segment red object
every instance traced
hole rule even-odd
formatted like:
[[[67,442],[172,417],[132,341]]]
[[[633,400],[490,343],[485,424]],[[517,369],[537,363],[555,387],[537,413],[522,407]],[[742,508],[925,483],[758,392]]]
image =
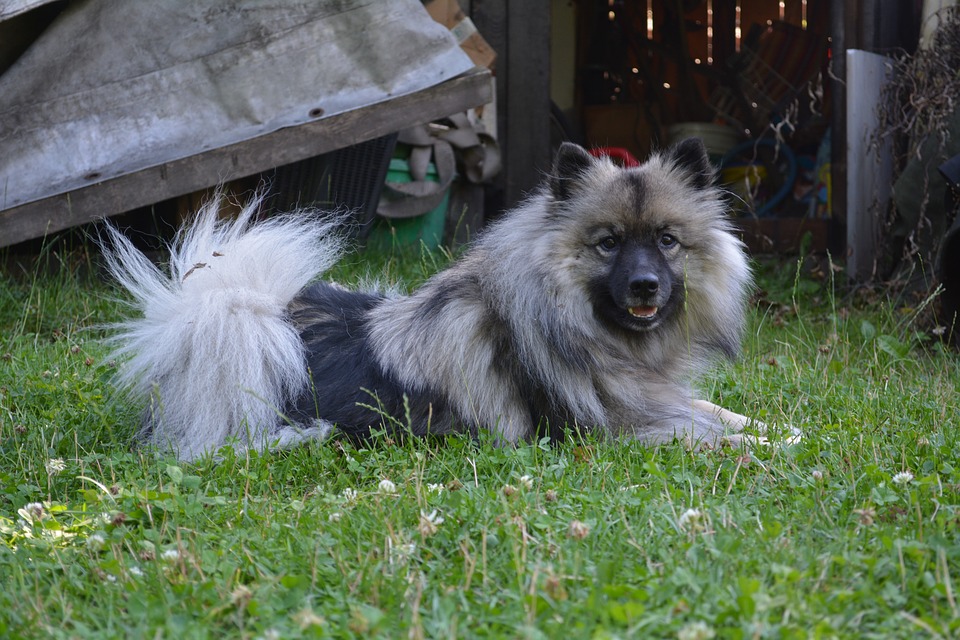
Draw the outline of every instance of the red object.
[[[624,167],[628,168],[637,167],[640,163],[627,149],[620,147],[597,147],[590,150],[590,153],[595,157],[607,156],[616,161]]]

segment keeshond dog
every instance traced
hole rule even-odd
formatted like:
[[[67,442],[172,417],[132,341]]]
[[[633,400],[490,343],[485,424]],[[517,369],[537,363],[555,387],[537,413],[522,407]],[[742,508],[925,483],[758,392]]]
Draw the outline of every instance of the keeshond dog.
[[[743,245],[733,233],[722,194],[701,141],[692,138],[653,156],[637,168],[623,168],[567,142],[559,150],[551,173],[525,202],[490,225],[460,259],[409,296],[377,291],[354,291],[316,279],[338,259],[343,245],[330,217],[294,213],[253,221],[259,204],[254,200],[233,222],[218,219],[218,202],[210,202],[170,245],[169,273],[160,270],[112,227],[104,254],[110,272],[130,293],[135,313],[116,327],[117,383],[146,406],[142,435],[147,442],[172,449],[184,460],[211,453],[227,443],[258,448],[287,445],[337,432],[362,438],[373,430],[401,430],[418,435],[488,430],[504,445],[544,435],[559,437],[568,429],[600,430],[609,435],[662,444],[675,438],[712,443],[729,436],[735,440],[749,419],[697,398],[693,384],[716,357],[738,354],[751,276]]]

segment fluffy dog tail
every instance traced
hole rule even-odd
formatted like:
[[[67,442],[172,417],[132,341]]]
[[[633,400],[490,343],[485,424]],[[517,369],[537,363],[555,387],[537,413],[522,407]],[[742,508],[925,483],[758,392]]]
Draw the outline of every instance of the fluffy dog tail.
[[[340,254],[341,243],[331,227],[337,222],[303,213],[289,214],[250,224],[263,198],[254,198],[234,221],[222,221],[218,216],[222,199],[219,195],[201,209],[194,224],[179,231],[170,248],[169,272],[162,272],[111,225],[106,227],[110,242],[101,242],[110,274],[132,295],[133,317],[114,326],[115,357],[122,362],[115,383],[148,405],[141,435],[152,444],[172,448],[180,458],[189,459],[215,450],[231,439],[259,448],[291,437],[282,414],[284,405],[309,385],[304,344],[287,316],[287,306],[304,286],[331,266]]]

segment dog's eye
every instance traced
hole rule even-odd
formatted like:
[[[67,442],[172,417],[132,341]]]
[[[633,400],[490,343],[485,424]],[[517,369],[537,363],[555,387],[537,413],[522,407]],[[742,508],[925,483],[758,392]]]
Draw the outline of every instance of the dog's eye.
[[[606,236],[599,241],[598,246],[602,249],[606,251],[612,251],[617,247],[618,243],[617,238],[613,236]]]
[[[660,238],[660,245],[665,248],[670,248],[678,243],[678,239],[673,235],[668,233],[663,233]]]

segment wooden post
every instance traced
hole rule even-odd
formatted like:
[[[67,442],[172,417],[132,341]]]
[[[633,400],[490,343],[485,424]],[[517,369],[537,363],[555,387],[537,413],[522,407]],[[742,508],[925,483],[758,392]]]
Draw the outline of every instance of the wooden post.
[[[550,52],[550,0],[527,0],[510,2],[506,0],[473,0],[470,4],[471,16],[479,31],[498,54],[495,70],[497,99],[498,139],[502,153],[503,169],[498,182],[503,191],[502,207],[510,208],[536,187],[550,168],[550,105],[549,88]]]
[[[857,50],[847,50],[846,57],[847,156],[846,160],[847,182],[847,218],[848,276],[855,281],[871,280],[876,274],[876,257],[879,240],[880,219],[886,212],[890,200],[893,176],[892,145],[888,137],[878,148],[876,144],[877,106],[881,101],[882,88],[888,76],[888,61],[884,56]]]

